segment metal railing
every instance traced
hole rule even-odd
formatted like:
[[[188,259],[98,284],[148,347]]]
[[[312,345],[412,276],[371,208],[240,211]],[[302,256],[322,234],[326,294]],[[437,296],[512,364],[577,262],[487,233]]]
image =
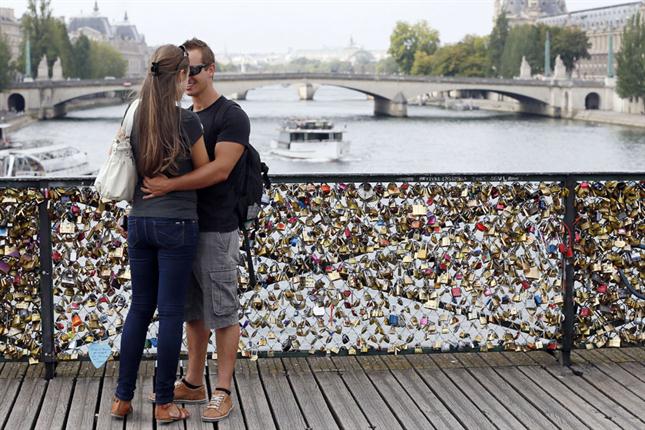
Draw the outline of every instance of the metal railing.
[[[260,355],[325,353],[352,354],[379,352],[401,353],[425,351],[562,349],[563,365],[569,365],[573,347],[596,347],[643,343],[645,302],[626,289],[623,280],[639,290],[645,277],[644,173],[545,174],[273,175],[272,202],[262,212],[253,243],[255,267],[260,284],[250,287],[245,266],[240,267],[241,354],[252,359]],[[0,180],[0,234],[4,251],[0,263],[0,350],[6,359],[27,359],[44,362],[51,378],[56,361],[84,357],[93,342],[108,343],[116,354],[130,295],[126,241],[116,229],[116,221],[126,206],[100,201],[91,187],[93,178],[30,179]],[[148,332],[147,353],[155,353],[156,325]]]

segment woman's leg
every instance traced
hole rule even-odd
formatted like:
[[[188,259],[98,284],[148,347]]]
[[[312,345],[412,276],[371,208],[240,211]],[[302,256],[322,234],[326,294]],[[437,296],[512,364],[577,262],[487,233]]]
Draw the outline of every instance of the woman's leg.
[[[157,303],[159,318],[159,327],[157,357],[157,368],[155,398],[155,403],[159,405],[173,401],[174,384],[181,346],[185,297],[187,287],[192,271],[192,266],[197,247],[198,229],[196,221],[176,221],[167,223],[163,222],[158,222],[155,229],[160,250],[158,256],[159,278],[159,289]]]
[[[132,286],[132,302],[125,323],[121,339],[120,366],[116,397],[122,400],[132,400],[136,384],[137,374],[144,348],[147,331],[153,316],[157,302],[158,284],[158,252],[155,246],[146,239],[146,218],[130,218],[128,228],[128,248]]]

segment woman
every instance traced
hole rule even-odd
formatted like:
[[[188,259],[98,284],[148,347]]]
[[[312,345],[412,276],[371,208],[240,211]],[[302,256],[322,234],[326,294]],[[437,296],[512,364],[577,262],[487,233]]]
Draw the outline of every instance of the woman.
[[[188,412],[172,403],[175,377],[181,345],[185,295],[198,242],[197,199],[195,191],[172,192],[160,198],[144,199],[141,189],[143,177],[161,174],[176,176],[184,174],[209,162],[202,134],[202,128],[197,115],[178,106],[188,80],[189,60],[185,49],[172,45],[164,45],[157,49],[152,57],[151,67],[142,86],[131,136],[131,143],[139,178],[128,220],[128,242],[132,284],[132,301],[122,334],[119,377],[111,412],[113,416],[121,418],[132,412],[131,403],[148,328],[157,307],[159,317],[155,409],[155,419],[159,422],[168,422],[188,418]]]

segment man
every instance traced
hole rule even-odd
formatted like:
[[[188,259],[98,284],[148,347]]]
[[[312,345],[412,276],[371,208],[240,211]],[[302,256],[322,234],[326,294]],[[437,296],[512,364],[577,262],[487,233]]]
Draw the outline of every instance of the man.
[[[249,142],[250,124],[246,114],[239,106],[220,95],[214,87],[215,60],[213,52],[203,41],[194,38],[182,44],[189,53],[190,70],[186,93],[192,97],[193,104],[192,109],[199,117],[204,128],[204,139],[211,162],[201,168],[183,176],[171,178],[162,177],[145,178],[143,191],[150,194],[147,198],[153,198],[172,191],[198,189],[198,210],[200,233],[199,245],[193,271],[193,284],[187,293],[185,318],[188,346],[188,369],[184,378],[176,383],[174,397],[175,402],[192,403],[206,402],[207,398],[203,377],[210,329],[215,329],[218,359],[217,374],[217,383],[210,402],[202,414],[202,420],[210,422],[218,421],[228,416],[233,406],[230,392],[240,334],[238,311],[239,307],[237,276],[237,268],[239,256],[239,217],[236,211],[238,198],[237,191],[244,172],[243,161],[239,163]]]

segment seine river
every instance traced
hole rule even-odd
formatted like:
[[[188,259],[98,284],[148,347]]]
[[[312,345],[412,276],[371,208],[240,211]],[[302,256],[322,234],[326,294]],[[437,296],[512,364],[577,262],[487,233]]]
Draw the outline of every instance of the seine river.
[[[578,172],[645,171],[645,130],[625,127],[482,111],[453,111],[430,107],[408,106],[409,118],[377,118],[372,115],[373,103],[360,93],[324,86],[317,91],[314,101],[299,101],[295,88],[278,86],[249,91],[247,100],[239,102],[251,118],[251,141],[270,166],[272,173],[353,172],[390,173],[407,173]],[[70,144],[88,153],[90,161],[97,169],[106,157],[108,147],[125,109],[124,105],[73,112],[63,119],[38,122],[14,133],[11,137],[17,141],[47,140],[57,144]],[[270,141],[277,136],[280,125],[284,120],[295,117],[327,118],[346,131],[345,138],[351,142],[350,158],[337,162],[318,162],[286,160],[270,154]]]

